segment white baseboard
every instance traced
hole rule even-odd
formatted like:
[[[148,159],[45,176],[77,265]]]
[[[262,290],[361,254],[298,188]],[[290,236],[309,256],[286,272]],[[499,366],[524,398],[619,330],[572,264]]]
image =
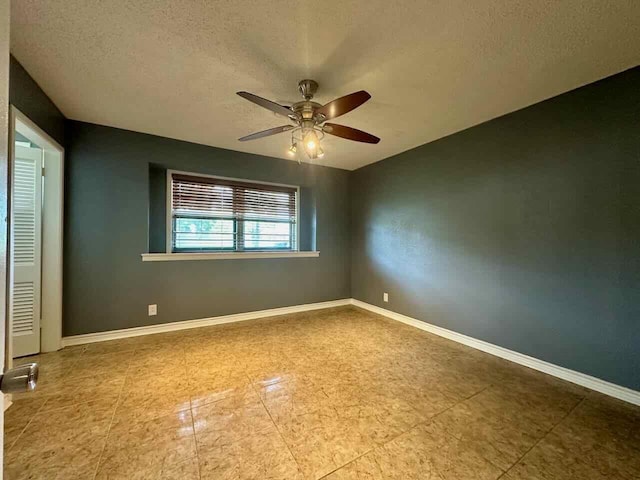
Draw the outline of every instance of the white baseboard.
[[[451,340],[499,357],[599,392],[636,405],[640,405],[640,392],[624,387],[575,371],[532,357],[477,339],[400,314],[389,310],[351,298],[351,304],[375,313]]]
[[[72,346],[147,335],[222,324],[237,322],[274,316],[294,313],[350,305],[351,299],[338,300],[292,306],[235,314],[193,320],[189,320],[109,331],[71,336],[62,338],[62,347]]]
[[[373,305],[354,299],[341,299],[331,301],[285,307],[192,320],[183,321],[95,333],[71,336],[62,338],[62,347],[71,346],[181,330],[243,321],[306,311],[350,305],[356,306],[465,345],[519,364],[628,402],[640,406],[640,392],[624,387],[523,354],[437,326]]]

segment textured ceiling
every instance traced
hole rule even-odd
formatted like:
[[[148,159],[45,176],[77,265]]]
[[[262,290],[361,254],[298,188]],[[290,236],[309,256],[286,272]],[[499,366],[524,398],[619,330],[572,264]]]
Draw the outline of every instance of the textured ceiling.
[[[259,154],[287,158],[288,134],[242,143],[236,140],[241,136],[287,122],[234,94],[241,89],[285,104],[299,99],[296,87],[298,80],[311,77],[321,84],[316,100],[322,103],[363,88],[374,97],[360,108],[335,121],[381,136],[380,145],[360,144],[329,136],[323,143],[327,155],[319,163],[351,170],[640,64],[640,1],[636,0],[420,0],[226,1],[182,0],[21,0],[12,2],[12,52],[68,118]]]

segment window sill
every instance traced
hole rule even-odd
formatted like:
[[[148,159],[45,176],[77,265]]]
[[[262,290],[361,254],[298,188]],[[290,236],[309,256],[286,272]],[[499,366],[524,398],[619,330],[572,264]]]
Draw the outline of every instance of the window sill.
[[[319,257],[320,251],[285,251],[279,252],[272,251],[268,252],[226,252],[204,253],[145,253],[141,254],[142,262],[170,261],[212,260],[245,259],[287,258],[300,258]]]

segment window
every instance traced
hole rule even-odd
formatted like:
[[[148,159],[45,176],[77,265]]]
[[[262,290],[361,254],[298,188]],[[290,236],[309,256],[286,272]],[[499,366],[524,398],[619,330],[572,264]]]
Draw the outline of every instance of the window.
[[[250,251],[288,251],[297,250],[297,213],[298,187],[257,183],[240,180],[202,176],[173,172],[169,172],[170,187],[171,241],[171,252]]]

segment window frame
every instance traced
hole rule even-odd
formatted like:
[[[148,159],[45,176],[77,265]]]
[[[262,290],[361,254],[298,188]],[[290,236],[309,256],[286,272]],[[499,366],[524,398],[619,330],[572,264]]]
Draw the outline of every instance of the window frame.
[[[165,249],[167,254],[206,253],[214,253],[218,252],[228,254],[235,254],[269,252],[279,253],[284,252],[300,252],[300,187],[296,185],[261,181],[233,177],[229,177],[171,169],[167,169],[166,174],[166,233],[165,237],[166,247]],[[173,251],[173,230],[172,183],[174,174],[213,179],[241,182],[251,184],[291,188],[295,190],[295,248],[276,248],[268,249],[246,248],[238,251],[235,246],[231,249],[191,249],[188,251],[181,250]],[[234,219],[234,230],[237,231],[238,227],[241,223]]]

